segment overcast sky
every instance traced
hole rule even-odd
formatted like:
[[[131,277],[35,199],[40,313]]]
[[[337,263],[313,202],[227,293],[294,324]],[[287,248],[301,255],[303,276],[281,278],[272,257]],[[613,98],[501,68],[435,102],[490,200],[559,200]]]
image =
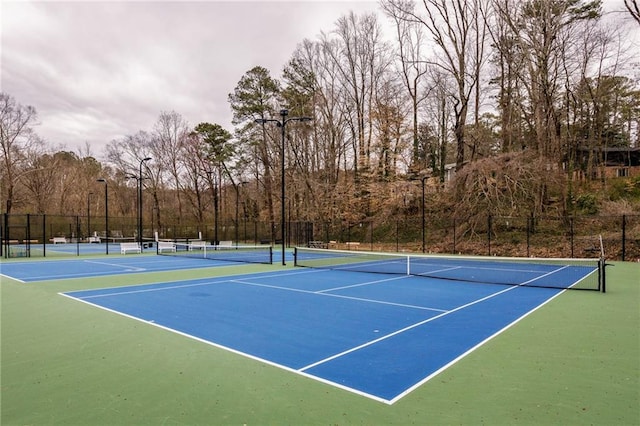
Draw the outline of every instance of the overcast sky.
[[[352,10],[357,13],[379,11],[377,1],[213,1],[118,1],[28,1],[0,0],[1,32],[0,46],[1,54],[0,90],[14,97],[19,104],[35,106],[40,123],[35,131],[51,145],[80,153],[88,143],[93,155],[100,158],[105,144],[114,139],[152,129],[162,111],[177,111],[193,126],[205,121],[219,124],[231,131],[231,113],[227,99],[242,76],[255,65],[265,66],[276,79],[298,44],[305,38],[314,39],[323,31],[330,32],[338,18]],[[612,2],[621,11],[622,0],[606,0],[610,8]]]
[[[243,75],[254,66],[265,66],[276,79],[298,44],[305,38],[314,39],[323,31],[329,32],[338,18],[352,10],[358,13],[377,10],[378,4],[372,1],[278,1],[120,2],[108,1],[30,2],[1,0],[1,91],[12,95],[19,104],[35,106],[40,125],[35,127],[37,133],[50,144],[78,152],[88,143],[94,155],[99,157],[105,144],[113,139],[152,129],[162,111],[177,111],[193,126],[205,121],[219,124],[231,131],[231,113],[227,98]]]

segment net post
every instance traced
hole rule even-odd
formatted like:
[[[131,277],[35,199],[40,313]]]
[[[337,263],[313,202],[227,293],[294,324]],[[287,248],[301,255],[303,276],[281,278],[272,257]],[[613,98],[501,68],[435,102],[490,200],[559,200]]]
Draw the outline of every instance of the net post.
[[[294,266],[298,266],[298,247],[294,247]]]
[[[599,269],[601,270],[600,277],[601,280],[600,285],[602,293],[606,293],[606,266],[607,266],[602,235],[600,233],[599,238],[600,248]]]
[[[410,270],[411,272],[410,266],[410,262],[411,256],[409,255],[406,256],[407,262],[406,261],[407,266],[406,271],[406,275],[411,275]]]
[[[606,266],[608,266],[604,257],[602,257],[599,262],[600,264],[601,275],[600,276],[601,284],[600,282],[601,287],[601,291],[602,293],[606,293]]]

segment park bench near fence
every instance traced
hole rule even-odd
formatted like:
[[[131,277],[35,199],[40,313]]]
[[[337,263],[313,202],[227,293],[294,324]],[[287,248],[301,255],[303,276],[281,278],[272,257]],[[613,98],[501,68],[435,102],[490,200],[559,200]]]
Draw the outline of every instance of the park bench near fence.
[[[130,251],[132,251],[136,253],[141,253],[141,248],[139,244],[137,243],[120,243],[120,248],[121,254],[125,254]]]

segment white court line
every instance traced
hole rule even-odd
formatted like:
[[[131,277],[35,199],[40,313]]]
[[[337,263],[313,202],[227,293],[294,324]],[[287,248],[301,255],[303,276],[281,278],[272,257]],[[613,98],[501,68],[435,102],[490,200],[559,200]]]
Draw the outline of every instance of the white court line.
[[[301,368],[300,371],[304,371],[356,351],[392,337],[430,322],[456,312],[504,293],[515,289],[523,285],[557,272],[568,267],[566,266],[553,271],[552,271],[534,279],[524,282],[519,285],[510,287],[476,300],[463,305],[430,318],[408,326],[355,347],[318,361],[307,366]]]
[[[21,280],[17,278],[8,275],[2,274],[0,272],[0,276],[3,277],[13,280],[14,280],[21,283],[26,283],[26,281]]]
[[[88,263],[110,266],[123,269],[126,271],[133,271],[137,272],[141,271],[145,271],[148,269],[138,267],[120,264],[117,263],[103,262],[89,260],[85,260],[82,262]]]
[[[187,283],[194,281],[200,281],[206,278],[200,278],[185,280],[179,280],[156,283],[138,284],[125,286],[109,287],[85,290],[74,290],[61,293],[73,298],[84,300],[90,298],[104,297],[114,295],[123,295],[137,293],[159,291],[216,284],[221,283],[225,283],[233,281],[233,276],[223,276],[215,278],[213,276],[211,281],[201,282],[189,284]],[[104,291],[112,289],[118,289],[123,291],[86,296],[80,297],[72,295],[74,293]],[[252,276],[257,275],[261,278],[269,278],[292,275],[296,275],[298,273],[271,274],[262,276],[260,272],[248,275]],[[160,285],[171,282],[176,283],[176,285],[151,288],[146,288],[140,289],[140,287],[147,287]],[[177,284],[186,282],[187,284]],[[247,276],[247,274],[238,276]],[[125,290],[134,288],[133,290]],[[306,273],[304,271],[299,273]]]
[[[289,372],[342,389],[385,404],[391,404],[388,400],[367,393],[324,378],[306,373],[276,362],[263,358],[208,340],[157,323],[152,319],[145,319],[97,304],[63,293],[57,293],[60,295],[121,316],[128,318],[183,336],[220,349],[228,351],[232,353],[276,367]]]
[[[424,276],[428,277],[427,273],[428,274],[431,274],[436,273],[453,271],[454,270],[464,269],[466,268],[461,266],[458,266],[454,267],[448,267],[441,269],[434,270],[430,270],[430,271],[418,274],[415,275],[420,276]],[[477,268],[473,268],[471,269],[475,269]]]
[[[75,296],[67,294],[63,294],[81,300],[85,300],[104,297],[116,296],[132,294],[143,293],[158,291],[170,290],[174,289],[195,287],[230,282],[230,280],[222,280],[220,281],[210,281],[201,283],[187,284],[177,285],[158,288],[145,289],[133,290],[118,292],[98,294],[94,295],[82,296]],[[145,286],[151,286],[156,284],[146,284]],[[77,293],[75,291],[68,293]],[[81,293],[82,291],[76,291]]]
[[[561,291],[540,305],[525,313],[518,319],[508,324],[503,328],[476,345],[433,373],[421,380],[392,399],[388,400],[306,372],[310,368],[314,366],[369,345],[394,335],[457,311],[519,287],[513,286],[500,291],[441,314],[429,319],[402,329],[360,346],[298,369],[293,368],[222,345],[156,323],[152,320],[147,320],[115,310],[98,305],[69,294],[59,293],[60,295],[83,302],[107,311],[155,326],[163,329],[242,356],[259,361],[302,376],[351,392],[388,405],[393,404],[470,353],[527,316],[563,292]],[[262,273],[248,274],[257,278],[294,275],[307,272],[282,273],[266,275]],[[564,269],[564,267],[528,281],[523,284],[536,280]],[[199,283],[193,285],[206,285],[224,281],[212,281],[205,283]],[[337,296],[316,292],[311,293],[327,296]],[[282,289],[292,291],[303,291],[287,288]],[[149,289],[149,291],[160,290],[165,288]],[[247,282],[248,285],[261,285]],[[318,270],[310,270],[309,272],[318,272]],[[238,282],[243,280],[228,280]]]
[[[41,281],[49,281],[71,279],[79,278],[102,277],[107,277],[112,274],[105,274],[105,272],[81,272],[83,273],[66,274],[53,276],[49,275],[39,276],[31,276],[27,278],[29,283]],[[114,272],[114,274],[119,274],[117,273]]]
[[[356,284],[332,288],[316,291],[316,293],[322,293],[340,290],[353,288],[362,286],[366,286],[379,283],[403,279],[407,278],[410,275],[403,275],[392,278],[364,282]]]
[[[445,310],[435,308],[397,303],[357,297],[325,293],[322,291],[315,291],[270,285],[265,284],[261,284],[243,280],[230,280],[230,281],[241,284],[252,286],[269,288],[287,291],[303,293],[322,296],[346,299],[365,302],[409,308],[423,310],[441,312],[448,312]],[[380,280],[356,285],[357,286],[409,278],[408,275],[391,279]]]
[[[356,351],[392,337],[435,320],[473,305],[494,297],[505,292],[513,290],[518,287],[511,287],[490,295],[489,295],[453,309],[414,324],[408,326],[360,345],[318,361],[301,368],[300,371],[304,371]]]

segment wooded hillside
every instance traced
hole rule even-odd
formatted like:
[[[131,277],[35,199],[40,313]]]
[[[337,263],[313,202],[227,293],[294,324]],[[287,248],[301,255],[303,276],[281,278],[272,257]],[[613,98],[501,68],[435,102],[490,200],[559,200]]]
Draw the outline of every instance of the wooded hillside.
[[[101,177],[108,182],[110,211],[114,216],[136,216],[137,183],[142,183],[143,217],[156,224],[206,224],[217,218],[232,221],[238,214],[250,220],[277,222],[281,211],[282,170],[286,184],[286,207],[288,220],[320,222],[352,222],[387,216],[420,216],[423,190],[427,195],[429,214],[454,216],[470,223],[488,213],[506,216],[537,214],[639,213],[640,167],[638,163],[640,108],[640,67],[636,52],[629,51],[622,29],[604,26],[600,1],[562,0],[426,0],[414,3],[402,0],[383,0],[384,16],[350,14],[339,18],[332,27],[315,39],[301,40],[284,70],[269,70],[258,65],[241,76],[227,98],[235,120],[233,130],[214,123],[187,123],[178,111],[161,111],[155,125],[110,142],[103,157],[60,149],[37,136],[37,106],[25,106],[8,93],[0,93],[1,201],[4,213],[97,214],[103,203]],[[392,42],[382,36],[381,22],[392,21],[395,32]],[[624,161],[615,163],[602,154],[614,148],[623,153]],[[615,171],[613,178],[606,172],[607,166]]]

